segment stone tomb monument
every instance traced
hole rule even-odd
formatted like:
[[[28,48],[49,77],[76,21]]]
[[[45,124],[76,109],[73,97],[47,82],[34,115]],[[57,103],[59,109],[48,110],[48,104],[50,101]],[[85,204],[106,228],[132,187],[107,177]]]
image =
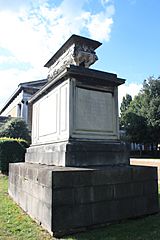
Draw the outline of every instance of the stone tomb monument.
[[[124,144],[120,142],[119,138],[118,119],[118,86],[124,83],[123,79],[118,78],[116,74],[109,73],[95,70],[88,68],[98,59],[94,50],[102,44],[98,42],[76,35],[72,35],[56,53],[44,66],[49,68],[48,83],[31,98],[30,105],[32,108],[32,143],[27,151],[25,159],[25,163],[10,164],[9,179],[9,194],[30,216],[36,220],[51,233],[56,236],[60,236],[79,231],[95,226],[100,226],[112,222],[154,213],[158,211],[157,173],[156,168],[150,167],[130,166],[128,153]]]

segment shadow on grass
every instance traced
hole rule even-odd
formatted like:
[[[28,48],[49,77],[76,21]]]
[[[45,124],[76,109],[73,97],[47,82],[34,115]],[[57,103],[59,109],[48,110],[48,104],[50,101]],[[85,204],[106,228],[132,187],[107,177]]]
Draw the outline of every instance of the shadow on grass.
[[[154,239],[155,240],[159,240],[160,238],[160,213],[157,213],[157,214],[150,216],[145,217],[142,219],[129,220],[125,222],[119,224],[111,225],[107,227],[90,231],[72,236],[66,239],[75,240],[150,240]]]
[[[69,240],[160,240],[160,211],[159,213],[141,218],[130,220],[124,221],[118,224],[113,224],[106,227],[88,231],[83,233],[81,233],[66,237],[60,239]],[[36,224],[32,222],[30,218],[24,214],[16,204],[13,204],[11,200],[6,196],[8,184],[7,177],[3,175],[3,179],[6,181],[1,182],[0,187],[1,193],[4,192],[0,196],[1,200],[0,204],[5,200],[4,206],[0,205],[0,239],[4,236],[2,230],[10,231],[6,237],[1,239],[9,239],[8,236],[12,235],[12,239],[23,239],[40,240],[55,239],[42,232]],[[24,234],[24,237],[18,238],[23,230]],[[20,233],[16,233],[16,229],[21,230]],[[23,222],[27,225],[25,230]],[[2,213],[4,209],[4,216]],[[17,219],[17,225],[15,220],[15,219]],[[31,233],[27,231],[30,229]],[[15,238],[13,237],[15,233]],[[21,220],[24,218],[24,221]],[[19,228],[22,226],[22,229]],[[160,194],[159,197],[160,200]]]
[[[108,225],[106,227],[88,231],[83,233],[77,234],[73,236],[68,237],[67,240],[159,240],[160,238],[160,212],[158,212],[158,213],[140,218],[129,220],[124,221],[120,223]],[[160,194],[159,196],[159,203],[160,201]]]

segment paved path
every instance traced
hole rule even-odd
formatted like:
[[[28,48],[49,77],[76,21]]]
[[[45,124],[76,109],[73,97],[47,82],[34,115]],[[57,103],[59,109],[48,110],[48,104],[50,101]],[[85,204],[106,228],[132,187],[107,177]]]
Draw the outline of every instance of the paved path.
[[[153,166],[160,167],[160,159],[148,158],[149,159],[145,158],[130,158],[130,161],[131,165],[138,165]]]
[[[148,158],[150,159],[144,158],[130,158],[130,164],[132,165],[147,166],[157,167],[158,179],[159,184],[160,182],[160,159],[156,159],[152,158],[154,159]]]

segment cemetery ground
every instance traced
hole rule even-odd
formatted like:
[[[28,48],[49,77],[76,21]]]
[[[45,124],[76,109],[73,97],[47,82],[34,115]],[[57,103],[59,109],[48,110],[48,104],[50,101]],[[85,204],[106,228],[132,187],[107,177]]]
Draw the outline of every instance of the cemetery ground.
[[[54,239],[44,230],[39,226],[14,203],[8,194],[8,177],[0,174],[0,240],[28,240],[26,239],[35,240],[48,240]],[[81,233],[72,236],[60,238],[66,240],[136,240],[160,240],[160,213],[152,215],[142,218],[131,220],[125,221],[118,224],[109,225],[106,227],[88,231],[89,232]]]

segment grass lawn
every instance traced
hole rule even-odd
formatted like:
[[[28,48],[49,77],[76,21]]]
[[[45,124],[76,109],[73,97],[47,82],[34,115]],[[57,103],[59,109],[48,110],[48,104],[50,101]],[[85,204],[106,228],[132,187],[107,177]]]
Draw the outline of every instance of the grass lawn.
[[[8,177],[1,175],[0,176],[0,240],[26,240],[30,239],[31,240],[40,240],[47,239],[45,240],[53,239],[49,234],[40,227],[27,215],[11,200],[8,194]]]
[[[45,240],[54,239],[45,231],[39,226],[27,215],[12,201],[8,195],[8,179],[6,176],[0,175],[0,240]],[[70,240],[160,240],[160,213],[136,220],[129,220],[119,224],[111,225],[107,227],[96,230],[88,231],[87,233],[83,233],[63,238],[61,239]]]

